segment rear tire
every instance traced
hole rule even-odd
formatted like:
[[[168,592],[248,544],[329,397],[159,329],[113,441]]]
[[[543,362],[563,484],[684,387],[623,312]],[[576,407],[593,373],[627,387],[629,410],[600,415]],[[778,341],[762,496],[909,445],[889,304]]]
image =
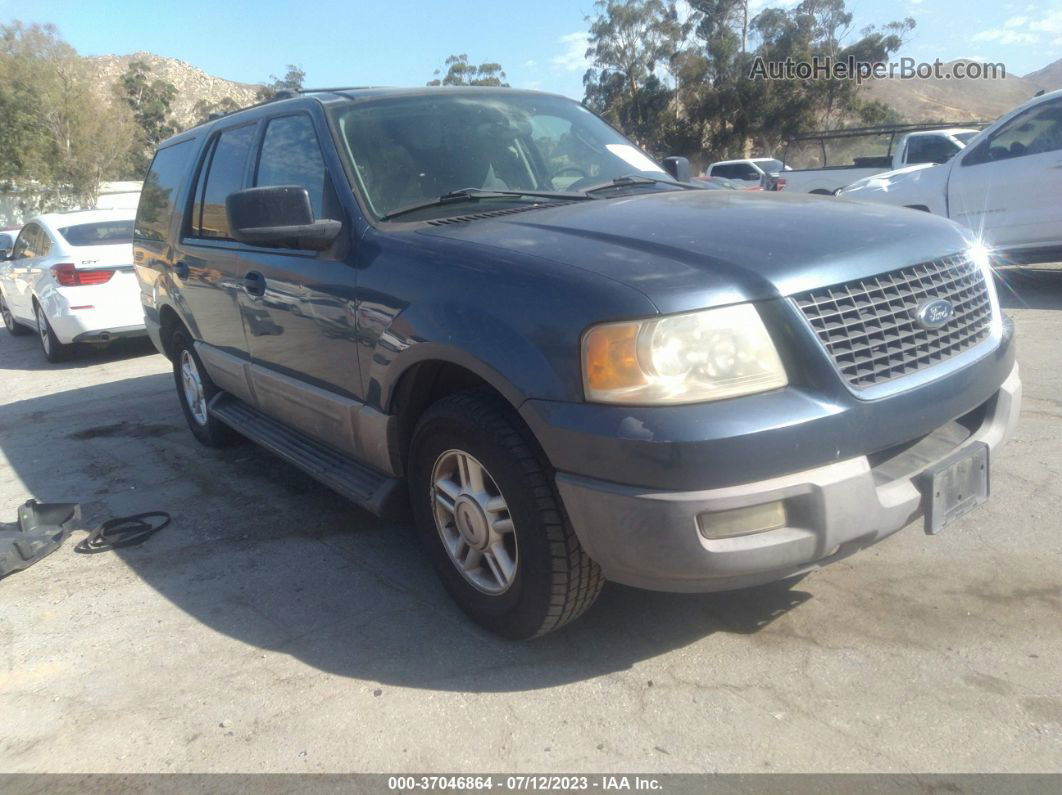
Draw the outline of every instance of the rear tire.
[[[194,344],[184,331],[179,330],[174,333],[170,347],[173,357],[173,370],[178,399],[190,430],[199,442],[206,446],[220,448],[230,444],[239,437],[232,429],[211,415],[209,408],[209,401],[221,391],[211,380],[194,348]]]
[[[604,581],[599,567],[580,546],[555,492],[550,470],[516,423],[508,406],[488,393],[476,390],[448,396],[430,407],[416,426],[411,445],[409,475],[413,512],[424,546],[447,591],[467,614],[486,629],[511,639],[526,639],[546,634],[577,618],[595,602]]]
[[[31,330],[16,321],[7,304],[2,294],[0,294],[0,315],[2,315],[4,324],[9,334],[13,336],[24,336],[30,334]]]
[[[73,355],[76,347],[72,344],[65,344],[58,340],[40,304],[34,302],[34,309],[37,325],[38,337],[41,343],[43,352],[47,360],[52,363],[59,363],[68,359]]]

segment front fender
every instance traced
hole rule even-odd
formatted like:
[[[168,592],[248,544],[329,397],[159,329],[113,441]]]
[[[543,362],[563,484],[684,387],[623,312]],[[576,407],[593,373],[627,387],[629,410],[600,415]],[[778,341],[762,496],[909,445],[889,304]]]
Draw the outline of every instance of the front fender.
[[[502,319],[482,309],[465,304],[459,305],[440,304],[431,306],[410,307],[396,317],[380,334],[372,355],[367,392],[369,402],[387,411],[401,377],[417,364],[432,361],[457,365],[477,375],[497,390],[514,406],[519,407],[527,398],[551,396],[545,399],[570,400],[581,397],[581,374],[577,344],[566,345],[544,333],[538,336],[523,334]]]

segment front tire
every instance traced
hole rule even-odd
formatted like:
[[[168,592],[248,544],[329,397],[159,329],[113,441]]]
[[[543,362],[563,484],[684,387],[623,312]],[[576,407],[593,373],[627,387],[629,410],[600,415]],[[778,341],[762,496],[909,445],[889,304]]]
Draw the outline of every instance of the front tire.
[[[577,618],[592,605],[604,584],[600,569],[580,546],[552,485],[552,475],[512,416],[509,407],[483,391],[469,391],[446,397],[427,410],[414,431],[410,452],[409,479],[414,516],[425,548],[447,591],[468,615],[491,632],[513,639],[525,639],[546,634]]]
[[[232,443],[237,437],[236,433],[210,413],[209,402],[220,390],[209,377],[195,349],[192,340],[182,331],[176,331],[170,349],[173,353],[173,369],[178,398],[190,430],[199,442],[208,447],[223,447]]]
[[[68,359],[73,354],[75,346],[71,344],[64,344],[57,338],[40,304],[35,302],[34,309],[37,324],[38,336],[46,359],[52,363],[59,363]]]
[[[2,316],[5,327],[11,336],[23,336],[31,333],[31,329],[27,328],[16,321],[2,294],[0,294],[0,314]]]

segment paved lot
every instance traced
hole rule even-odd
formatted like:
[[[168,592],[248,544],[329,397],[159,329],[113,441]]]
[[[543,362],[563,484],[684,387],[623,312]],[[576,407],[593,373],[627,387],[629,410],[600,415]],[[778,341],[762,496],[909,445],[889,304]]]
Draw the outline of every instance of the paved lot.
[[[81,501],[88,521],[148,509],[170,510],[175,523],[141,548],[93,556],[74,555],[73,540],[42,563],[0,582],[0,771],[932,771],[1062,771],[1062,698],[1060,694],[1062,530],[1062,271],[1018,282],[1007,301],[1018,323],[1026,399],[1022,424],[1009,446],[994,461],[994,500],[935,539],[913,527],[796,585],[714,595],[665,595],[609,586],[593,612],[557,635],[524,645],[500,641],[472,627],[445,597],[405,527],[376,520],[250,444],[218,452],[198,447],[183,425],[166,361],[144,346],[110,350],[59,367],[46,365],[33,338],[0,337],[0,519],[11,521],[23,500]]]

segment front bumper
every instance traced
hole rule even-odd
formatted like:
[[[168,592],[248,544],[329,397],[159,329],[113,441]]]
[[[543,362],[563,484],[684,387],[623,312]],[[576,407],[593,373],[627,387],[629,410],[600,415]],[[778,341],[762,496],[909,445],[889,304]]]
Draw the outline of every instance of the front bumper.
[[[1002,444],[1017,421],[1022,387],[1016,363],[1001,387],[985,402],[955,422],[940,427],[917,442],[872,456],[856,456],[823,466],[750,483],[698,491],[666,491],[633,487],[561,472],[557,476],[558,489],[580,542],[608,579],[633,586],[666,591],[715,591],[744,587],[799,575],[867,547],[923,516],[923,500],[916,483],[920,474],[955,451],[981,441],[994,451]],[[758,505],[779,500],[785,501],[789,526],[754,534],[722,539],[707,539],[698,531],[698,514]]]

